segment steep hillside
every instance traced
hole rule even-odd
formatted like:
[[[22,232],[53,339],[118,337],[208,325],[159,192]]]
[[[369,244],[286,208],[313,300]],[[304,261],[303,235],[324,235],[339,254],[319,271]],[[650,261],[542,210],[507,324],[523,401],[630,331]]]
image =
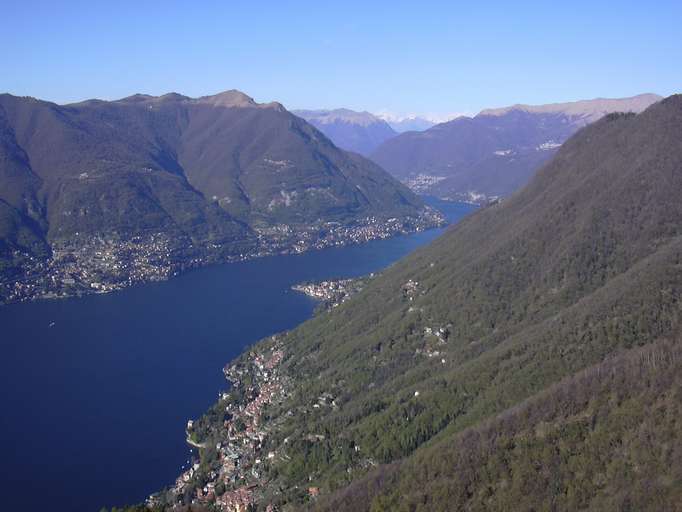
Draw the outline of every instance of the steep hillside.
[[[371,156],[376,162],[408,184],[415,191],[446,197],[472,200],[482,202],[498,196],[507,196],[527,183],[538,168],[552,157],[563,142],[580,128],[610,112],[639,112],[661,98],[651,93],[630,98],[611,100],[599,99],[560,104],[535,106],[517,105],[501,109],[485,110],[473,118],[461,118],[437,125],[424,132],[403,134],[382,144]]]
[[[161,258],[165,271],[139,270],[161,277],[176,270],[176,265],[266,253],[281,250],[299,250],[327,243],[346,242],[432,224],[434,219],[417,197],[370,161],[338,149],[323,134],[276,103],[260,105],[239,91],[228,91],[217,95],[193,99],[172,93],[159,97],[139,95],[112,102],[95,100],[63,106],[28,98],[0,94],[0,257],[5,268],[1,277],[6,286],[0,295],[45,292],[30,276],[45,275],[45,266],[55,266],[44,259],[51,247],[57,255],[92,260],[91,254],[105,252],[118,269],[122,264]],[[62,268],[48,280],[90,286],[87,276],[73,276]],[[16,275],[27,276],[27,285],[12,289]],[[98,268],[94,282],[106,281],[107,269]],[[394,225],[385,225],[384,220],[394,218]],[[32,266],[31,257],[42,261]]]
[[[373,151],[383,142],[397,135],[396,131],[385,121],[367,112],[357,112],[347,109],[336,109],[334,110],[297,110],[292,112],[304,119],[324,133],[328,137],[340,148],[365,155],[369,155]]]
[[[48,257],[49,248],[42,234],[46,227],[41,206],[37,198],[37,191],[41,184],[41,179],[32,172],[26,153],[18,146],[14,133],[4,112],[0,108],[0,180],[3,184],[0,195],[0,274],[12,278],[18,276],[17,269],[26,264],[31,255],[41,258]]]
[[[471,215],[433,243],[373,278],[357,296],[282,336],[262,342],[225,370],[235,387],[189,431],[195,443],[205,443],[197,469],[181,476],[174,490],[155,497],[158,506],[191,497],[225,507],[237,497],[247,497],[263,509],[271,502],[288,511],[308,502],[327,510],[385,510],[508,509],[510,503],[561,510],[620,507],[660,509],[679,502],[681,425],[678,419],[680,303],[682,299],[682,145],[682,96],[672,96],[638,114],[611,114],[577,133],[520,193]]]
[[[438,441],[406,461],[381,467],[315,506],[315,510],[432,511],[460,509],[486,511],[531,510],[679,510],[682,502],[682,473],[679,416],[682,412],[682,346],[678,337],[673,343],[665,340],[645,347],[629,350],[562,381],[516,407],[490,420]]]

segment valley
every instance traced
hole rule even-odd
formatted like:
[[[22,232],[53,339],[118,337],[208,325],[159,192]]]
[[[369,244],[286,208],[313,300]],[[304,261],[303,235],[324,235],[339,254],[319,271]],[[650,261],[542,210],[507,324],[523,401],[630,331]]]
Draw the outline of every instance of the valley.
[[[0,403],[11,412],[0,425],[2,435],[17,441],[5,454],[7,463],[0,472],[7,485],[18,486],[27,481],[42,488],[40,493],[18,494],[4,500],[7,506],[39,510],[45,500],[68,505],[74,510],[95,510],[125,503],[142,503],[152,493],[169,485],[196,462],[196,449],[186,443],[187,419],[198,420],[214,401],[217,393],[231,392],[221,370],[251,344],[294,327],[314,315],[321,303],[291,289],[299,283],[352,278],[376,273],[443,232],[443,227],[361,243],[192,268],[175,277],[123,288],[112,293],[90,293],[77,297],[6,304],[0,310],[5,343],[0,369],[0,384],[7,390]],[[444,212],[451,224],[475,210],[469,205],[428,200],[430,205]],[[107,460],[94,471],[94,462]],[[37,463],[42,471],[34,472]]]
[[[422,132],[407,132],[387,140],[368,156],[416,192],[452,200],[471,201],[482,204],[510,195],[523,187],[540,167],[553,157],[564,142],[581,128],[612,112],[640,112],[662,98],[653,94],[643,94],[631,98],[583,100],[569,103],[541,105],[515,105],[498,109],[485,109],[473,117],[460,117],[448,122],[438,124]]]
[[[0,510],[42,512],[682,512],[682,70],[681,3],[517,2],[248,2],[102,2],[7,0],[2,5],[0,105],[0,435],[3,439]]]
[[[568,138],[583,127],[596,121],[609,113],[620,112],[639,112],[663,98],[654,94],[642,94],[628,98],[609,99],[605,98],[541,105],[529,105],[517,104],[502,108],[484,108],[476,116],[458,115],[448,121],[417,124],[408,129],[393,130],[389,127],[391,116],[378,116],[365,112],[357,112],[347,109],[294,111],[318,128],[340,147],[359,152],[373,160],[402,182],[415,193],[434,196],[447,200],[471,202],[480,206],[508,196],[522,188],[542,165],[549,161]]]

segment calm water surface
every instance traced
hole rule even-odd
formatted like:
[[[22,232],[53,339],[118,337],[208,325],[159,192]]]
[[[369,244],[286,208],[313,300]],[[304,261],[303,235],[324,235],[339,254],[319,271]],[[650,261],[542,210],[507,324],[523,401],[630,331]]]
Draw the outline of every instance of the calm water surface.
[[[226,386],[220,369],[250,344],[273,333],[294,327],[311,316],[316,303],[289,288],[300,281],[357,276],[382,269],[440,234],[442,230],[432,231],[354,246],[203,268],[165,282],[142,285],[111,294],[63,300],[33,302],[0,307],[0,331],[2,354],[0,365],[0,434],[4,441],[0,474],[5,490],[0,509],[96,511],[102,507],[136,502],[173,481],[190,453],[183,436],[187,419],[197,417],[214,402],[218,391]],[[475,208],[466,204],[437,202],[438,206],[454,223]]]

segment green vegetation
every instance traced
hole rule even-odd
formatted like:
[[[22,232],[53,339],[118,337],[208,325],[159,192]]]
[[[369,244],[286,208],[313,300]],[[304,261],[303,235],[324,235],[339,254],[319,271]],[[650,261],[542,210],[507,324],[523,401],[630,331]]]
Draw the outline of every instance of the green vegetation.
[[[647,347],[630,350],[562,381],[523,403],[486,422],[439,441],[400,463],[381,467],[318,506],[317,510],[425,511],[452,510],[453,506],[469,510],[675,510],[682,500],[682,446],[679,442],[682,395],[682,345],[676,340],[659,342]]]
[[[637,117],[613,115],[578,133],[524,191],[501,205],[491,206],[468,218],[430,246],[389,269],[352,300],[331,313],[314,319],[287,335],[289,374],[300,376],[288,410],[308,409],[285,422],[271,442],[275,445],[288,436],[290,461],[280,471],[286,486],[310,481],[329,493],[344,486],[373,466],[416,457],[429,448],[514,407],[558,382],[619,353],[670,335],[680,326],[679,305],[682,293],[682,204],[677,197],[682,188],[682,152],[677,141],[682,130],[682,98],[674,96]],[[313,410],[309,407],[323,391],[334,395],[338,408]],[[311,443],[304,440],[307,433],[324,433],[327,443]],[[401,496],[404,489],[400,479],[386,496]],[[417,283],[413,290],[405,291],[408,282]],[[431,333],[444,328],[442,339]],[[669,430],[671,443],[679,431]]]
[[[269,407],[263,451],[277,454],[264,470],[259,489],[259,508],[271,503],[286,511],[306,507],[322,510],[415,511],[440,510],[676,510],[682,498],[681,348],[682,258],[682,96],[672,96],[639,115],[611,115],[577,133],[523,191],[504,202],[479,210],[430,245],[386,270],[350,300],[281,337],[285,358],[280,371],[288,377],[285,401]],[[210,432],[220,431],[211,411],[200,423]]]

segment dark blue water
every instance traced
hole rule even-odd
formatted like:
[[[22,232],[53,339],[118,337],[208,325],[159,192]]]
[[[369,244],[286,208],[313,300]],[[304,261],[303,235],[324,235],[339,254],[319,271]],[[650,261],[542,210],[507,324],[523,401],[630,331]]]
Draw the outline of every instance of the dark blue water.
[[[270,334],[294,327],[311,316],[315,303],[289,288],[300,281],[356,276],[378,271],[437,236],[442,230],[431,231],[355,246],[197,269],[167,282],[142,285],[111,294],[65,300],[24,303],[0,308],[2,359],[0,363],[0,434],[3,438],[0,475],[4,490],[1,509],[95,511],[102,507],[136,502],[173,481],[190,452],[184,441],[184,428],[188,418],[195,418],[214,402],[217,392],[226,386],[220,369],[248,345]],[[437,203],[453,223],[474,209],[467,204]]]

